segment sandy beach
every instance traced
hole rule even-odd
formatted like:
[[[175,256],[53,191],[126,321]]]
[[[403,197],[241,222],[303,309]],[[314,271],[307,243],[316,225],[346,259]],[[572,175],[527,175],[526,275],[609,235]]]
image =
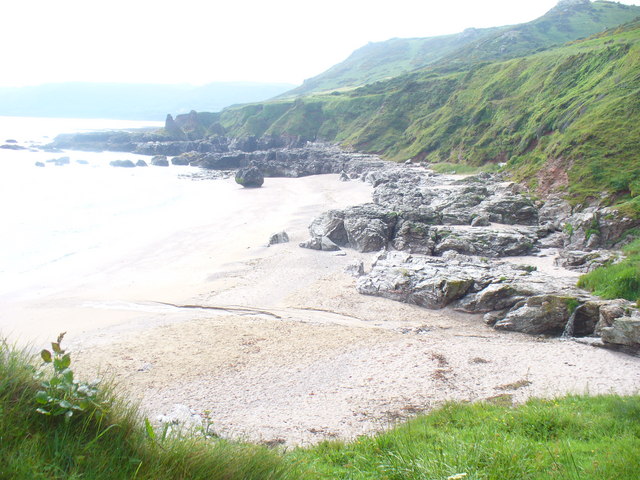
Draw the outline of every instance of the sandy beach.
[[[2,330],[37,345],[65,330],[77,370],[85,377],[112,376],[127,395],[138,402],[154,422],[161,415],[181,415],[196,420],[207,411],[214,431],[223,436],[277,444],[304,445],[332,438],[347,439],[384,429],[403,419],[449,400],[479,401],[499,397],[504,401],[521,402],[532,396],[552,396],[568,393],[637,393],[640,387],[640,358],[564,340],[497,332],[485,326],[480,316],[463,314],[448,310],[436,311],[357,294],[353,277],[344,272],[347,265],[362,260],[368,269],[375,256],[347,250],[338,254],[300,249],[298,243],[307,239],[307,225],[321,211],[370,201],[371,188],[360,182],[339,182],[336,174],[298,179],[267,179],[264,189],[235,191],[233,207],[210,215],[206,202],[195,206],[203,222],[179,229],[132,249],[119,251],[110,262],[48,288],[34,286],[3,305]],[[292,242],[267,247],[268,236],[286,229]]]

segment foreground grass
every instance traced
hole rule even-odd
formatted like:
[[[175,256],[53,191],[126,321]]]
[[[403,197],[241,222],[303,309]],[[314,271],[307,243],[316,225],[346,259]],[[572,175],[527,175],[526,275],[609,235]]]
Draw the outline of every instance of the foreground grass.
[[[640,239],[637,239],[622,249],[626,256],[624,260],[618,263],[599,268],[585,275],[581,276],[578,282],[579,287],[584,288],[593,292],[597,295],[607,299],[623,298],[632,301],[636,301],[640,302]]]
[[[445,479],[463,474],[465,479],[638,479],[640,468],[640,397],[605,396],[601,397],[569,397],[551,401],[535,400],[516,408],[482,404],[450,404],[428,415],[409,422],[385,434],[360,440],[352,444],[326,443],[307,451],[298,451],[292,455],[324,478],[364,479]]]
[[[84,412],[66,421],[61,417],[49,417],[36,413],[35,393],[40,388],[33,376],[35,370],[27,354],[0,343],[0,479],[109,479],[278,479],[301,478],[277,453],[260,446],[207,441],[194,435],[185,437],[169,436],[163,439],[159,431],[155,440],[151,439],[136,409],[116,399],[109,388],[102,388],[98,402],[106,408],[104,416],[95,412]]]
[[[118,401],[107,388],[102,391],[100,402],[108,407],[104,416],[87,413],[75,416],[68,422],[36,413],[34,397],[38,388],[29,356],[2,343],[0,349],[0,479],[387,479],[441,479],[454,478],[477,479],[636,479],[640,470],[640,396],[568,397],[551,401],[535,400],[516,408],[491,404],[449,404],[430,414],[416,419],[378,436],[364,437],[352,443],[327,442],[310,449],[298,449],[281,453],[258,446],[203,439],[193,435],[163,439],[150,437],[135,409]]]

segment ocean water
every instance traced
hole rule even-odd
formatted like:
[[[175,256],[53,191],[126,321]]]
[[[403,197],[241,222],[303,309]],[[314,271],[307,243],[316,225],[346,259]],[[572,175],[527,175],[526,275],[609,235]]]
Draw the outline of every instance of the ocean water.
[[[53,289],[57,280],[99,268],[125,251],[141,247],[177,228],[188,228],[206,221],[197,206],[221,204],[228,193],[238,187],[231,182],[211,179],[197,180],[192,176],[200,170],[190,167],[115,168],[108,165],[114,159],[144,159],[149,163],[150,158],[146,156],[112,152],[95,153],[74,151],[50,153],[33,148],[29,150],[0,150],[0,301],[40,289]],[[11,139],[24,146],[35,147],[46,144],[58,133],[151,126],[160,126],[144,122],[100,120],[48,119],[0,117],[0,145]],[[64,156],[70,157],[70,164],[60,167],[46,161]],[[38,161],[46,164],[45,168],[34,166]]]

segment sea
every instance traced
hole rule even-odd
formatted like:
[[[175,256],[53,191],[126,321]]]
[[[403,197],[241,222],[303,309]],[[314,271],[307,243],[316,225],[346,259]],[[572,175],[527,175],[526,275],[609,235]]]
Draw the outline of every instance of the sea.
[[[108,165],[112,160],[144,160],[150,164],[150,157],[131,153],[66,151],[52,153],[41,149],[58,134],[65,133],[163,126],[161,122],[142,122],[114,120],[0,117],[0,145],[11,144],[23,146],[25,150],[0,149],[0,309],[4,298],[13,300],[23,292],[54,284],[57,279],[96,269],[124,251],[141,247],[177,228],[189,228],[203,223],[202,210],[214,205],[222,205],[239,186],[232,181],[203,178],[200,169],[186,166],[119,168]],[[52,160],[69,156],[69,164],[58,166]],[[44,163],[45,167],[36,166],[36,162]]]

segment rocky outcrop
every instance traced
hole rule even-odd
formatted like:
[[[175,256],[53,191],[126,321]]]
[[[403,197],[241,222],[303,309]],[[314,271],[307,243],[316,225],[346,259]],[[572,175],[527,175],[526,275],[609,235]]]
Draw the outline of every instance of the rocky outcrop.
[[[257,188],[262,186],[264,182],[264,176],[258,167],[251,166],[249,167],[238,170],[235,177],[236,182],[244,187],[249,188]]]
[[[419,170],[387,166],[367,173],[364,179],[376,185],[373,196],[375,203],[325,213],[311,224],[310,233],[313,238],[327,237],[340,246],[367,252],[391,248],[408,252],[439,256],[449,251],[470,255],[493,257],[526,255],[536,250],[538,241],[549,234],[548,228],[536,226],[538,211],[526,196],[514,192],[514,185],[486,175],[479,176],[461,181]],[[498,226],[491,223],[498,220],[502,222]],[[524,224],[515,225],[518,220]]]

